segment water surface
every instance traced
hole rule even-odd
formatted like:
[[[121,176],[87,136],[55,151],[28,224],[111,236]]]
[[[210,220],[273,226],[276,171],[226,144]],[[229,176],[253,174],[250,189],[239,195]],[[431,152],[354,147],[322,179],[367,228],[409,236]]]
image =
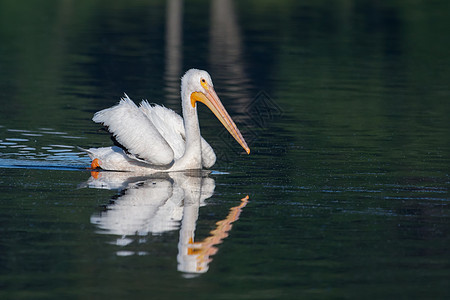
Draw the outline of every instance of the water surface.
[[[62,1],[24,4],[3,0],[0,10],[0,298],[169,298],[229,299],[366,298],[445,299],[449,297],[449,124],[450,40],[445,31],[449,26],[445,0],[423,3],[356,1],[319,2],[277,1],[183,1],[129,1],[125,3]],[[90,161],[78,147],[110,146],[109,136],[90,120],[94,112],[116,104],[125,91],[135,101],[145,99],[179,111],[179,77],[191,66],[210,71],[218,94],[252,149],[248,157],[204,105],[199,108],[202,135],[212,144],[219,158],[211,172],[164,174],[149,176],[86,171]]]

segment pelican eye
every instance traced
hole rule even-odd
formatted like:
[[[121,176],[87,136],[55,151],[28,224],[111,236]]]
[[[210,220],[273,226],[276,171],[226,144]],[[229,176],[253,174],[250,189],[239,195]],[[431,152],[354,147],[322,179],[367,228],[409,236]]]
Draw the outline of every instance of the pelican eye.
[[[205,79],[203,78],[202,77],[200,81],[202,86],[202,87],[206,89],[207,91],[208,89],[208,85]]]

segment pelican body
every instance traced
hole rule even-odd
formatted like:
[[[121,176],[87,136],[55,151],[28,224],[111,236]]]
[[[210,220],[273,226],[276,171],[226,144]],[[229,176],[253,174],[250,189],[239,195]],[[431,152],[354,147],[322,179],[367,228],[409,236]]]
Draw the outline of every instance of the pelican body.
[[[112,135],[116,145],[111,147],[91,148],[85,150],[92,160],[91,168],[100,168],[105,170],[122,171],[168,172],[192,169],[211,168],[216,160],[216,156],[211,146],[201,137],[197,111],[197,102],[202,102],[213,112],[223,125],[249,155],[250,150],[240,132],[222,104],[214,89],[210,75],[206,71],[195,69],[189,69],[181,79],[181,97],[183,118],[170,109],[157,105],[150,105],[145,99],[138,107],[126,94],[117,105],[97,112],[93,118],[94,122],[103,124]]]

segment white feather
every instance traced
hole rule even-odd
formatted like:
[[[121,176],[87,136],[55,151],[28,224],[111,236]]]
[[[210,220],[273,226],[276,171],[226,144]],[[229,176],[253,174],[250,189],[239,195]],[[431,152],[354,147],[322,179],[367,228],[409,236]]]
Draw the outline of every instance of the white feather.
[[[182,117],[180,116],[172,110],[158,105],[151,105],[145,100],[140,103],[140,110],[145,114],[155,127],[158,131],[165,139],[173,151],[175,160],[179,159],[184,154],[185,150],[185,139],[184,141],[185,131]]]
[[[127,95],[117,105],[94,114],[93,121],[107,126],[109,131],[113,134],[117,141],[127,149],[129,153],[145,161],[155,165],[166,165],[172,163],[174,158],[174,154],[172,149],[167,142],[161,135],[155,126]]]
[[[201,140],[202,154],[202,163],[203,167],[208,168],[212,167],[215,164],[216,160],[216,156],[213,149],[206,140],[202,138]]]
[[[174,152],[174,159],[176,160],[182,157],[185,151],[185,129],[182,117],[172,110],[158,105],[151,105],[145,100],[141,102],[140,107],[141,111],[148,117],[158,130],[162,136],[164,136],[166,140]],[[202,159],[202,163],[203,167],[208,168],[212,167],[217,159],[213,149],[203,137],[201,137]]]

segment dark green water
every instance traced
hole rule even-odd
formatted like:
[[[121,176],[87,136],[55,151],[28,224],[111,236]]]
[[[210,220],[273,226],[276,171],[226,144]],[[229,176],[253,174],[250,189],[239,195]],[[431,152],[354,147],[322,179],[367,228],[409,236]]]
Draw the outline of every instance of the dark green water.
[[[449,179],[450,131],[450,45],[447,1],[225,1],[128,1],[124,2],[94,1],[0,1],[0,299],[76,298],[83,299],[331,299],[448,299],[450,295]],[[219,159],[210,175],[180,174],[145,178],[101,173],[96,180],[85,168],[90,160],[75,147],[108,146],[111,140],[91,120],[93,113],[116,103],[125,91],[132,99],[161,103],[179,112],[179,77],[190,67],[206,69],[211,73],[217,92],[252,149],[250,156],[245,155],[205,106],[199,108],[202,133],[215,149]]]

